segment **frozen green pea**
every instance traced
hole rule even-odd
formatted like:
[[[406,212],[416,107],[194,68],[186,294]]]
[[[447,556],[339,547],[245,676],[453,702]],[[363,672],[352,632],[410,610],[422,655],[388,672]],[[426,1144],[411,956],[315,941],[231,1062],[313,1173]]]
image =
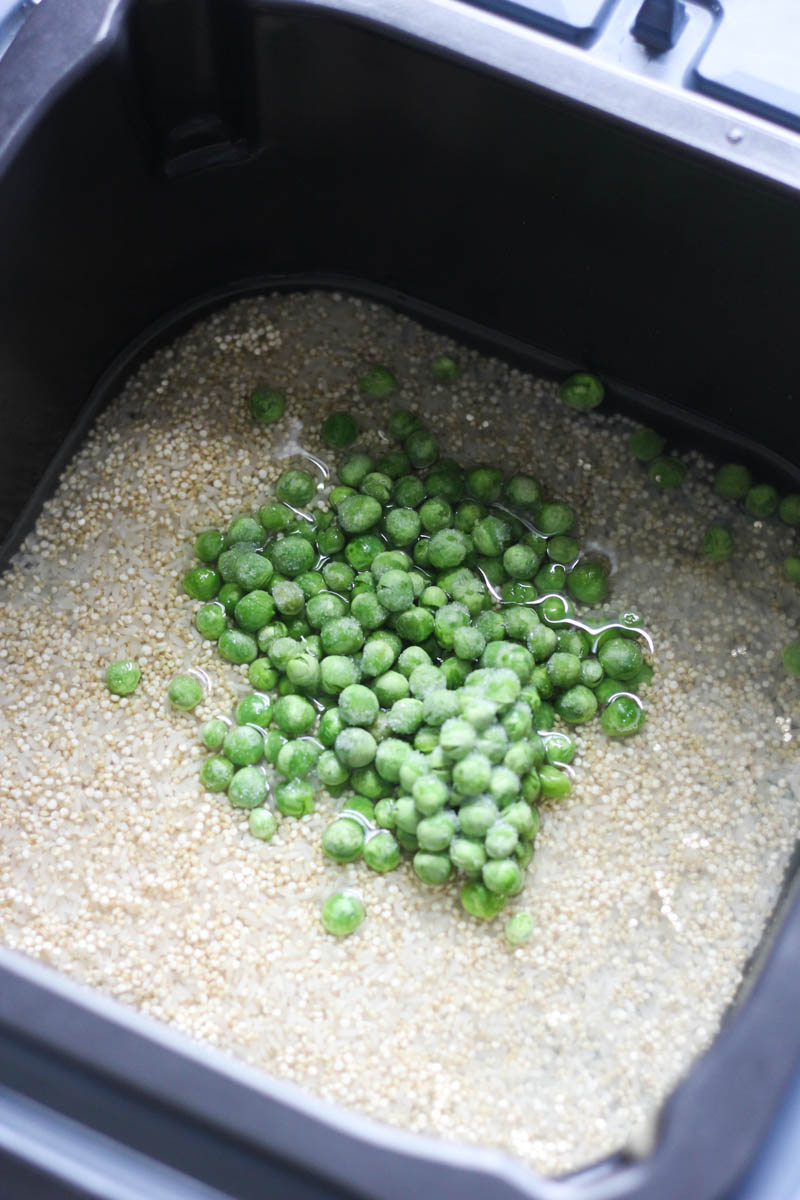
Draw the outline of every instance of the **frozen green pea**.
[[[456,503],[463,494],[465,483],[465,473],[454,460],[442,459],[431,469],[426,478],[426,486],[429,496],[439,498],[450,504]]]
[[[577,564],[570,572],[567,579],[567,587],[572,597],[580,603],[593,606],[603,603],[607,596],[609,587],[608,578],[608,572],[604,565],[595,561],[585,561]]]
[[[426,487],[424,483],[418,476],[409,474],[403,476],[395,481],[393,492],[393,499],[396,505],[401,508],[412,509],[418,508],[424,500],[426,495]]]
[[[431,636],[434,628],[434,617],[428,609],[413,606],[398,614],[396,628],[401,637],[412,643],[421,643]]]
[[[595,408],[602,403],[605,394],[602,382],[596,376],[586,372],[575,372],[560,383],[559,393],[562,400],[565,404],[581,412],[585,412]]]
[[[226,540],[229,547],[240,545],[244,548],[250,549],[259,546],[263,541],[263,530],[259,520],[249,515],[243,515],[233,519],[226,532]]]
[[[105,680],[108,690],[113,694],[121,696],[127,696],[133,693],[140,682],[141,672],[137,663],[132,660],[115,660],[108,665],[105,674]]]
[[[521,785],[519,777],[508,767],[504,765],[496,765],[492,771],[489,784],[489,792],[500,808],[504,808],[513,802],[519,794]]]
[[[555,688],[568,688],[577,683],[580,677],[581,665],[580,659],[576,655],[569,653],[555,651],[547,661],[547,672]]]
[[[504,932],[509,945],[516,948],[526,944],[532,937],[534,926],[532,914],[526,911],[520,911],[509,918],[505,925]]]
[[[500,557],[511,544],[513,537],[513,531],[509,522],[501,517],[493,515],[488,515],[475,523],[472,532],[472,537],[475,550],[480,554],[492,558]]]
[[[222,755],[215,755],[205,760],[200,771],[200,782],[207,791],[214,792],[226,791],[234,775],[234,765],[228,758]]]
[[[436,853],[420,850],[414,855],[413,862],[414,871],[422,882],[431,885],[439,885],[445,883],[452,873],[452,863],[447,853]]]
[[[364,644],[364,632],[358,621],[353,616],[344,616],[326,622],[322,627],[320,633],[323,649],[326,655],[351,655],[357,653]]]
[[[505,550],[502,560],[504,571],[513,579],[529,579],[534,576],[541,560],[532,548],[519,544],[511,546]]]
[[[565,721],[571,724],[582,724],[592,719],[596,714],[598,707],[598,701],[594,692],[580,684],[569,688],[556,698],[554,707],[559,716]]]
[[[263,804],[267,794],[267,783],[264,775],[257,767],[252,765],[243,767],[236,771],[229,784],[227,791],[229,801],[233,807],[248,809],[254,809]]]
[[[340,618],[346,615],[348,611],[348,605],[345,600],[331,592],[322,592],[309,599],[306,605],[306,616],[311,628],[319,630],[330,621]]]
[[[503,489],[503,480],[502,473],[495,468],[487,465],[478,465],[467,471],[465,481],[467,493],[477,501],[488,504],[499,499]]]
[[[269,546],[269,555],[275,569],[284,576],[292,578],[312,568],[316,557],[314,548],[310,541],[299,534],[289,534]]]
[[[228,629],[220,637],[217,644],[220,656],[227,662],[237,665],[251,663],[258,655],[258,646],[254,637],[250,634],[238,629]]]
[[[282,815],[290,817],[299,818],[314,811],[314,789],[307,780],[300,778],[289,778],[279,783],[275,790],[275,803]]]
[[[246,551],[236,555],[232,568],[232,582],[236,583],[246,592],[264,588],[274,574],[274,568],[272,562],[261,554],[255,551]]]
[[[422,504],[419,510],[419,518],[422,526],[428,533],[433,534],[450,527],[452,519],[452,509],[450,504],[441,497],[431,497]]]
[[[392,477],[376,470],[365,476],[359,487],[360,493],[375,499],[383,506],[387,505],[391,499],[393,488],[393,482]]]
[[[523,800],[516,800],[503,809],[502,816],[503,821],[512,826],[517,832],[520,837],[531,839],[537,834],[539,821],[538,812],[531,804]]]
[[[392,670],[384,673],[376,678],[372,686],[378,701],[381,707],[391,709],[398,702],[408,697],[410,688],[407,678],[399,672]]]
[[[369,530],[380,520],[383,511],[381,503],[371,495],[355,494],[346,497],[338,507],[338,519],[342,529],[348,535],[356,535],[365,533]]]
[[[467,661],[474,661],[480,658],[486,646],[486,639],[478,628],[471,626],[463,626],[454,629],[452,639],[452,647],[456,656]]]
[[[476,796],[485,791],[488,787],[491,775],[491,763],[485,755],[473,752],[467,755],[456,763],[453,769],[453,784],[463,796]]]
[[[366,453],[354,452],[347,456],[340,464],[338,468],[338,475],[342,484],[356,489],[361,482],[374,468],[373,460]]]
[[[390,710],[388,716],[389,728],[394,732],[406,736],[411,736],[416,732],[422,723],[423,717],[423,703],[418,699],[407,697],[395,701]]]
[[[224,583],[219,592],[217,599],[223,606],[227,615],[232,617],[235,610],[236,605],[244,594],[244,591],[239,585],[232,582]]]
[[[367,765],[373,761],[375,757],[377,746],[375,739],[366,729],[356,726],[350,726],[342,729],[335,739],[334,746],[337,757],[351,771]]]
[[[458,566],[463,562],[470,550],[469,536],[456,528],[443,528],[434,533],[428,545],[428,560],[430,565],[437,570],[451,569]]]
[[[515,851],[519,838],[518,830],[510,823],[501,818],[493,824],[487,832],[484,841],[484,848],[488,857],[495,859],[506,859]]]
[[[414,783],[412,790],[412,796],[418,812],[422,815],[429,816],[441,810],[447,802],[450,794],[450,790],[446,783],[434,774],[422,774]]]
[[[207,748],[213,750],[219,749],[222,745],[228,729],[228,724],[223,720],[219,718],[213,718],[201,725],[200,735],[203,745]]]
[[[408,456],[401,451],[395,450],[384,454],[378,461],[375,466],[376,471],[389,477],[392,481],[406,477],[411,470],[411,464]]]
[[[457,818],[450,812],[444,811],[423,818],[419,823],[416,830],[416,835],[420,849],[425,852],[440,853],[447,850],[454,837],[457,825]]]
[[[203,687],[201,683],[194,675],[182,674],[174,677],[169,685],[167,694],[169,702],[174,708],[184,711],[189,711],[195,708],[203,699]]]
[[[378,602],[389,612],[396,613],[402,613],[412,607],[414,599],[413,587],[407,571],[392,569],[382,574],[377,584],[376,594]]]
[[[486,853],[481,841],[461,836],[455,836],[448,846],[448,853],[451,861],[456,869],[471,877],[479,877],[482,868],[486,860]]]
[[[398,409],[393,412],[390,420],[389,431],[391,435],[394,439],[402,441],[413,432],[421,427],[421,421],[418,415],[410,410],[402,409]]]
[[[315,689],[321,681],[321,665],[317,656],[309,651],[304,651],[293,656],[286,665],[286,675],[290,682],[295,686],[306,689]]]
[[[535,523],[539,532],[548,537],[571,533],[575,523],[575,514],[569,505],[562,501],[549,501],[540,504],[535,513]]]
[[[783,562],[783,573],[788,580],[796,584],[800,584],[800,557],[792,555],[786,557]]]
[[[363,849],[363,828],[359,821],[355,821],[353,817],[338,817],[330,823],[323,835],[323,849],[329,858],[338,863],[350,863],[361,856]]]
[[[319,780],[326,787],[338,787],[347,781],[349,772],[332,750],[324,750],[317,760],[316,769]]]
[[[316,742],[310,738],[289,739],[280,749],[275,764],[282,775],[290,779],[304,779],[316,766],[320,753],[320,748]]]
[[[348,725],[366,727],[372,724],[378,714],[379,705],[378,700],[373,691],[361,684],[351,684],[344,688],[339,695],[338,707],[343,721]]]
[[[419,536],[421,526],[419,515],[411,508],[403,508],[399,507],[391,509],[387,514],[384,523],[385,533],[390,543],[395,546],[405,546],[414,543]]]

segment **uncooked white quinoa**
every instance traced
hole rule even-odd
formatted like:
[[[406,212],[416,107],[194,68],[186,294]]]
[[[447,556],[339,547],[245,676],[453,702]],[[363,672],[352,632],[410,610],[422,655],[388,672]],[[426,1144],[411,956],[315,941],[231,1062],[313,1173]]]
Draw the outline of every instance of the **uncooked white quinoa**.
[[[632,422],[563,408],[555,387],[466,349],[378,305],[340,296],[305,294],[243,300],[202,322],[143,367],[98,421],[0,587],[0,939],[164,1021],[343,1105],[407,1129],[504,1148],[546,1173],[574,1168],[626,1144],[713,1036],[769,915],[800,825],[800,777],[795,740],[800,684],[780,667],[780,648],[797,634],[797,589],[780,577],[794,535],[779,521],[757,522],[711,491],[712,465],[690,453],[688,481],[676,494],[655,489],[624,448]],[[370,433],[359,444],[377,446],[391,406],[423,409],[445,452],[465,462],[485,460],[537,475],[577,508],[582,542],[605,549],[614,563],[612,603],[640,608],[656,640],[656,676],[646,695],[650,720],[638,737],[611,742],[596,723],[576,729],[578,782],[567,801],[545,805],[527,887],[503,915],[528,907],[537,921],[533,941],[512,951],[502,935],[503,920],[482,924],[461,911],[457,889],[421,885],[407,864],[387,877],[323,860],[319,844],[331,807],[299,820],[284,819],[272,844],[251,837],[246,814],[200,788],[198,724],[249,690],[244,669],[227,666],[193,629],[194,602],[182,595],[178,578],[191,562],[194,533],[262,503],[298,445],[328,458],[318,436],[323,415],[347,407]],[[319,925],[320,902],[343,885],[359,890],[369,915],[355,936],[338,941]],[[164,694],[174,672],[201,665],[214,681],[210,696],[193,715],[168,710]],[[257,382],[285,389],[288,413],[277,426],[255,426],[244,401]],[[731,525],[738,550],[730,565],[705,564],[697,549],[706,526],[719,519]],[[386,404],[361,398],[355,380],[374,362],[392,366],[402,387]],[[106,664],[123,656],[139,660],[143,681],[130,699],[112,697],[102,681]],[[434,385],[429,363],[442,352],[456,356],[463,374],[456,385]]]

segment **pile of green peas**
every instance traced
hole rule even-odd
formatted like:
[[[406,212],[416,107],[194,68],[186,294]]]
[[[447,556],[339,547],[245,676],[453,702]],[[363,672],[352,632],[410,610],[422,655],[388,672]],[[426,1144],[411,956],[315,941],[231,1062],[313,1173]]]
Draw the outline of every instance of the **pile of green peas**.
[[[646,713],[636,692],[653,675],[640,646],[641,621],[631,612],[594,629],[576,618],[574,601],[595,608],[608,597],[608,574],[604,563],[582,557],[569,504],[546,497],[534,476],[506,477],[490,464],[466,469],[440,455],[438,441],[413,412],[397,410],[388,430],[401,446],[377,459],[357,450],[344,455],[325,507],[315,506],[319,484],[308,470],[291,467],[278,480],[275,496],[256,513],[237,517],[225,531],[205,530],[194,543],[198,562],[182,577],[184,592],[200,602],[194,622],[227,663],[246,665],[251,690],[228,717],[215,717],[201,728],[202,742],[212,753],[200,769],[203,786],[247,811],[252,834],[269,841],[278,826],[269,799],[285,818],[312,813],[321,786],[342,805],[321,839],[323,852],[337,863],[362,859],[371,870],[387,872],[409,855],[420,881],[436,886],[460,875],[462,907],[477,918],[493,918],[522,889],[539,823],[538,800],[564,798],[570,791],[574,740],[552,729],[556,716],[569,725],[599,719],[609,736],[628,736],[640,730]],[[323,923],[334,931],[333,912],[349,913],[340,931],[359,914],[350,903],[332,907]]]

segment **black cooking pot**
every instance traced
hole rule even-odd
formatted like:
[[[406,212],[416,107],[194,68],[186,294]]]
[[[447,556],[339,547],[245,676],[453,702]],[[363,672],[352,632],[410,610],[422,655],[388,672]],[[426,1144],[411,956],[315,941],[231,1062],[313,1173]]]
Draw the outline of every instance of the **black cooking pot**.
[[[0,537],[0,563],[14,551],[94,416],[138,360],[203,312],[233,296],[273,288],[330,287],[370,295],[484,348],[549,374],[589,367],[607,380],[611,404],[668,428],[672,438],[729,450],[765,475],[800,490],[794,349],[800,254],[800,139],[743,116],[734,139],[724,106],[627,78],[540,34],[450,0],[346,0],[338,4],[249,0],[47,0],[26,19],[0,64]],[[377,1127],[195,1046],[11,953],[0,953],[0,1195],[336,1198],[664,1197],[703,1200],[728,1195],[751,1163],[800,1064],[800,906],[788,888],[742,998],[712,1046],[667,1103],[646,1158],[617,1157],[564,1181],[543,1181],[501,1154],[446,1146]]]

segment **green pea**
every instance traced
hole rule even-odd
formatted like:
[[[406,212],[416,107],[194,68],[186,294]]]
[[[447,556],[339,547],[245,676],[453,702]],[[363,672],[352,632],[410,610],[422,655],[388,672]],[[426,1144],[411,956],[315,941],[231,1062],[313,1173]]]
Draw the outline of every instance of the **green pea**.
[[[382,505],[387,505],[391,499],[393,487],[393,481],[391,476],[375,471],[366,476],[360,485],[360,493],[375,499]]]
[[[310,570],[313,566],[315,559],[314,547],[306,538],[298,534],[290,534],[271,544],[269,551],[272,562],[276,570],[285,576],[292,578]]]
[[[251,392],[248,401],[249,409],[254,419],[263,424],[275,423],[283,416],[285,409],[285,399],[283,394],[276,389],[259,385]]]
[[[489,515],[476,522],[472,531],[472,536],[475,549],[482,555],[489,557],[501,557],[512,541],[513,531],[509,522],[495,515]]]
[[[323,592],[309,599],[306,605],[306,616],[312,628],[319,630],[329,622],[346,615],[348,611],[348,603],[339,596],[329,592]]]
[[[407,641],[414,643],[424,642],[432,634],[434,627],[434,618],[429,610],[418,607],[411,607],[398,616],[396,626],[398,634]]]
[[[513,853],[517,845],[519,838],[518,832],[514,826],[500,818],[491,827],[487,833],[484,842],[484,848],[488,857],[495,859],[504,859]]]
[[[444,811],[421,819],[416,830],[416,835],[421,851],[438,854],[447,850],[454,836],[457,825],[457,819],[453,813]]]
[[[470,753],[456,763],[453,769],[453,783],[462,796],[476,796],[485,791],[488,787],[491,775],[491,763],[485,755],[477,753]]]
[[[535,574],[540,562],[539,556],[529,547],[518,544],[509,547],[503,554],[502,563],[505,572],[514,579],[529,579]]]
[[[467,471],[465,483],[469,495],[480,502],[488,504],[498,500],[503,490],[503,480],[501,472],[493,467],[482,464]]]
[[[412,751],[408,743],[396,738],[387,737],[378,744],[374,762],[375,769],[381,779],[391,783],[398,783],[402,766],[408,756]]]
[[[107,666],[105,676],[106,685],[110,693],[121,696],[127,696],[134,692],[141,678],[141,672],[137,663],[132,660],[115,660]]]
[[[356,422],[350,414],[341,411],[337,411],[330,414],[324,421],[322,427],[322,439],[326,445],[335,448],[341,448],[352,444],[356,439],[358,432]]]
[[[270,623],[275,615],[276,603],[272,596],[266,591],[256,589],[243,596],[236,605],[234,611],[234,618],[239,628],[247,633],[256,633]]]
[[[198,611],[195,618],[195,625],[201,635],[210,640],[217,640],[227,627],[227,615],[224,608],[216,603],[209,603],[201,607]]]
[[[555,652],[548,658],[546,670],[555,688],[569,688],[578,683],[580,678],[581,666],[580,660],[576,655],[569,653]]]
[[[228,727],[225,721],[220,718],[213,718],[203,724],[200,730],[200,735],[203,745],[210,750],[214,750],[218,749],[222,746]]]
[[[396,838],[388,830],[373,835],[366,841],[363,851],[363,858],[366,865],[371,869],[381,873],[393,870],[399,865],[401,854]]]
[[[541,501],[541,486],[535,478],[527,475],[517,474],[509,479],[505,486],[505,494],[506,498],[512,506],[523,511],[530,511],[535,509]]]
[[[487,889],[492,893],[506,897],[517,893],[521,888],[523,880],[522,871],[517,860],[513,858],[498,858],[488,860],[483,866],[481,874],[482,880]]]
[[[383,510],[380,502],[372,496],[360,494],[355,494],[346,497],[339,506],[338,513],[339,524],[347,535],[356,535],[365,533],[380,520]],[[348,555],[348,560],[355,569],[364,569],[352,562]]]
[[[264,752],[264,756],[271,765],[275,765],[281,747],[286,743],[287,739],[279,730],[274,729],[269,731],[263,739]]]
[[[337,734],[334,744],[335,752],[341,763],[350,770],[356,770],[369,764],[374,760],[377,747],[374,737],[365,729],[356,726],[344,727],[341,732]]]
[[[355,571],[348,563],[340,561],[332,561],[325,564],[322,570],[322,576],[327,588],[334,592],[346,592],[352,587],[355,576]]]
[[[287,695],[281,697],[275,704],[273,717],[276,725],[285,734],[296,737],[306,733],[312,728],[315,722],[316,715],[313,705],[302,696]]]
[[[781,520],[785,523],[791,526],[796,526],[800,525],[800,495],[796,494],[789,494],[781,499],[778,509],[778,513]]]
[[[201,565],[192,568],[183,575],[182,582],[183,590],[194,599],[207,601],[213,599],[217,594],[222,584],[221,576],[215,568],[209,566]]]
[[[502,818],[504,822],[512,826],[517,832],[520,837],[531,839],[535,836],[538,830],[539,819],[537,810],[524,800],[516,800],[503,809]]]
[[[426,487],[422,480],[416,475],[406,475],[396,480],[393,490],[393,499],[398,506],[413,509],[418,508],[422,503],[426,494]]]
[[[728,561],[732,556],[734,548],[733,539],[728,529],[719,525],[710,526],[702,538],[702,555],[711,562],[719,563]]]
[[[226,756],[216,755],[205,760],[200,771],[200,781],[205,790],[212,792],[219,792],[226,791],[234,775],[234,767],[232,763]]]
[[[412,508],[393,508],[387,513],[384,524],[386,535],[390,543],[395,546],[406,546],[415,542],[419,536],[421,525],[419,516]]]
[[[296,508],[300,508],[309,503],[316,493],[317,487],[313,476],[305,470],[296,468],[290,468],[281,475],[276,486],[276,494],[279,500]]]
[[[374,693],[368,688],[360,684],[351,684],[343,689],[339,696],[339,711],[346,725],[366,727],[371,725],[377,716],[379,707],[378,700]]]
[[[607,569],[600,563],[595,561],[579,562],[570,572],[567,579],[567,587],[572,597],[581,604],[595,606],[603,603],[608,595],[609,585]]]
[[[474,661],[480,658],[486,646],[486,640],[480,630],[472,626],[457,627],[453,632],[452,647],[457,657],[466,661]]]
[[[270,502],[259,509],[258,518],[263,529],[272,534],[287,531],[296,525],[297,517],[284,503]]]
[[[567,585],[568,573],[566,567],[562,564],[547,562],[540,567],[535,576],[536,587],[544,593],[562,592]]]
[[[465,473],[454,461],[445,459],[438,462],[430,471],[425,481],[427,490],[429,496],[441,499],[451,504],[457,502],[463,494],[465,483]]]
[[[254,765],[260,762],[264,753],[264,743],[261,733],[250,725],[236,725],[227,731],[223,744],[224,755],[236,766],[243,766]]]
[[[476,523],[487,515],[485,506],[475,501],[470,500],[460,504],[456,510],[453,519],[453,523],[456,528],[466,533],[471,533]]]
[[[598,651],[598,659],[607,675],[620,680],[629,680],[640,670],[643,662],[642,652],[638,644],[628,638],[616,636],[601,645]]]
[[[430,466],[435,462],[439,455],[439,446],[438,441],[434,435],[423,429],[418,429],[409,434],[403,442],[404,449],[415,469],[420,470]]]
[[[167,694],[170,703],[173,707],[183,711],[188,711],[196,707],[203,700],[203,686],[196,677],[186,674],[182,674],[174,677],[169,686]]]
[[[327,933],[337,937],[346,937],[353,933],[362,923],[365,917],[365,910],[362,902],[359,898],[348,893],[339,892],[329,897],[323,905],[320,916],[321,922]]]
[[[788,580],[796,584],[800,584],[800,557],[794,556],[787,556],[783,562],[783,570],[784,574]]]
[[[250,634],[237,629],[233,630],[229,629],[222,634],[218,641],[218,649],[221,657],[227,662],[238,665],[253,662],[257,656],[258,646],[255,640]]]
[[[516,948],[526,944],[532,937],[534,926],[534,922],[532,914],[526,911],[520,911],[506,921],[504,932],[509,945]]]
[[[242,698],[237,705],[235,711],[235,720],[238,725],[257,725],[265,729],[268,728],[272,715],[272,704],[268,696],[254,692]]]
[[[560,384],[559,393],[563,402],[574,409],[584,412],[593,409],[602,403],[604,396],[604,387],[601,381],[594,375],[584,372],[578,372],[571,375]]]
[[[800,676],[800,639],[791,642],[786,645],[782,652],[782,664],[787,672],[795,676]]]
[[[728,463],[718,469],[715,479],[715,490],[722,497],[733,500],[744,500],[752,485],[752,478],[748,469],[744,465]]]
[[[579,724],[584,723],[592,719],[598,710],[598,701],[594,692],[580,683],[563,692],[555,701],[555,710],[562,719],[571,724]]]
[[[773,486],[766,484],[759,484],[750,488],[745,497],[745,508],[752,515],[758,518],[764,518],[773,515],[778,506],[778,494]]]
[[[683,483],[687,469],[685,464],[673,456],[659,456],[650,463],[648,473],[650,480],[657,485],[666,489],[677,488]]]
[[[275,764],[280,773],[290,779],[303,779],[316,767],[321,750],[314,740],[307,738],[289,739],[282,745],[278,753]]]
[[[555,765],[546,764],[539,768],[538,773],[542,794],[548,798],[561,799],[570,793],[572,784],[568,776]]]
[[[263,773],[255,766],[245,766],[234,773],[227,790],[229,801],[233,807],[248,809],[254,809],[263,804],[267,794],[267,784]]]
[[[390,708],[401,700],[407,698],[410,690],[408,681],[404,675],[397,671],[392,670],[383,673],[374,680],[373,689],[381,708]]]
[[[224,583],[219,592],[217,599],[223,606],[227,615],[232,617],[235,610],[235,606],[245,593],[239,585],[232,582]]]
[[[211,563],[216,561],[225,546],[225,539],[223,534],[215,528],[211,528],[200,533],[197,537],[194,544],[194,554],[205,563]]]
[[[290,817],[299,818],[314,811],[314,789],[307,780],[300,778],[289,778],[281,782],[275,789],[275,803],[282,815]]]
[[[479,877],[482,868],[486,860],[486,854],[481,841],[461,836],[455,836],[448,846],[448,853],[451,861],[456,869],[471,877]]]
[[[476,879],[465,884],[460,893],[461,906],[471,915],[482,920],[489,920],[497,916],[506,903],[506,896],[489,890],[483,882]]]
[[[256,547],[263,542],[263,530],[259,521],[249,515],[243,515],[234,519],[229,526],[225,537],[230,548],[240,544],[251,544]]]
[[[361,452],[353,452],[342,461],[338,468],[338,476],[343,484],[352,488],[357,488],[365,476],[374,469],[374,463],[370,456]]]
[[[569,534],[573,529],[575,522],[574,513],[570,506],[561,501],[551,501],[540,504],[535,513],[535,521],[538,531],[547,537],[563,534]]]
[[[444,853],[434,853],[420,850],[414,855],[413,864],[415,873],[422,882],[431,885],[439,885],[445,883],[452,873],[452,864],[448,855]]]
[[[316,769],[319,780],[326,787],[338,787],[347,781],[349,772],[332,750],[324,750],[317,760]]]
[[[397,381],[394,375],[386,366],[376,365],[369,368],[361,377],[359,381],[359,387],[363,393],[373,399],[384,399],[392,393],[397,386]]]
[[[419,729],[423,719],[423,704],[421,700],[410,697],[404,697],[393,703],[388,715],[389,728],[396,733],[407,736],[411,736]]]
[[[645,710],[639,701],[630,696],[619,695],[608,704],[601,716],[601,724],[606,735],[615,737],[629,736],[639,731],[642,727],[646,718]]]
[[[440,355],[434,359],[431,365],[431,370],[434,380],[439,383],[448,384],[455,382],[457,380],[459,373],[458,365],[454,359],[447,355]]]
[[[628,439],[628,447],[632,455],[639,461],[643,463],[648,463],[662,454],[665,444],[665,439],[660,435],[651,429],[643,427],[634,431]]]
[[[364,644],[364,635],[361,625],[353,616],[343,616],[329,621],[324,624],[320,633],[323,648],[326,655],[351,655],[357,653]]]
[[[250,810],[248,817],[248,825],[250,833],[259,840],[270,841],[277,830],[277,822],[273,813],[267,807],[261,807]]]

